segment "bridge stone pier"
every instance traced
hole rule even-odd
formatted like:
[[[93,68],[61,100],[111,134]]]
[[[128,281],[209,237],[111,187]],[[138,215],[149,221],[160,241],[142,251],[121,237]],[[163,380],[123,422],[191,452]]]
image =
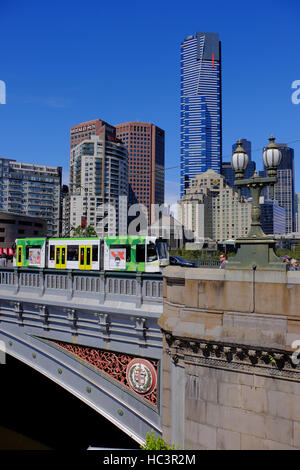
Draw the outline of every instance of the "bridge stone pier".
[[[26,268],[1,268],[0,273],[0,341],[4,343],[6,352],[48,377],[100,413],[139,443],[144,443],[147,432],[153,429],[157,434],[161,434],[161,376],[162,333],[156,321],[162,313],[162,279],[161,274],[72,272],[68,271],[38,270]],[[20,383],[20,398],[22,393],[22,387]]]
[[[164,300],[163,315],[158,320],[163,332],[163,388],[162,393],[163,437],[168,443],[178,445],[183,449],[300,449],[300,272],[240,270],[229,270],[189,269],[169,266],[164,271]]]

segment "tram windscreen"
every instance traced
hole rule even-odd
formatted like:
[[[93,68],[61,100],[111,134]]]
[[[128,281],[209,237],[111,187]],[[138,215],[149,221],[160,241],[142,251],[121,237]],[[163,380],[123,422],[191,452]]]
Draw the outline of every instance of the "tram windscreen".
[[[165,242],[157,242],[156,244],[157,250],[159,257],[159,259],[167,259],[168,257],[168,252],[167,243]]]
[[[154,243],[149,243],[147,246],[147,262],[151,262],[157,260],[157,256],[156,247]]]

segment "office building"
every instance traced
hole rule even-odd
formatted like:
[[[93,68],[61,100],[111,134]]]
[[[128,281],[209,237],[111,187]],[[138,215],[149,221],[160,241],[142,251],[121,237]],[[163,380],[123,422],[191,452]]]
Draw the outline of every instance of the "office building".
[[[218,34],[198,32],[194,35],[188,36],[181,45],[181,160],[180,191],[181,197],[190,185],[190,180],[197,175],[211,169],[221,174],[222,154],[222,121],[221,98],[221,45]]]
[[[151,123],[135,122],[128,122],[116,125],[116,135],[124,144],[128,150],[128,171],[129,193],[129,205],[136,204],[142,204],[147,208],[148,218],[148,223],[151,224],[151,208],[153,204],[164,204],[164,186],[165,180],[164,176],[165,158],[165,134],[163,130]]]
[[[115,135],[115,128],[103,122],[102,130],[97,134],[90,134],[70,151],[70,190],[64,199],[64,218],[66,222],[64,228],[65,233],[79,226],[92,226],[100,237],[107,236],[123,235],[127,233],[127,207],[128,185],[128,174],[127,149]]]
[[[9,212],[21,215],[27,215],[44,219],[47,223],[47,235],[54,237],[60,236],[61,228],[61,190],[62,168],[43,165],[17,162],[14,160],[0,158],[0,211],[5,212]]]
[[[41,218],[23,215],[11,212],[0,212],[0,249],[11,249],[14,244],[16,239],[18,238],[47,237],[47,222]],[[13,253],[5,251],[5,254],[11,254]]]
[[[251,158],[251,142],[246,139],[241,139],[242,145],[247,154],[249,158],[249,162],[247,167],[244,173],[244,178],[251,178],[256,170],[256,166],[255,162]],[[236,190],[238,190],[234,184],[235,177],[235,173],[231,165],[231,162],[222,162],[222,168],[221,172],[224,177],[227,184]],[[247,198],[251,197],[250,190],[247,188],[241,188],[241,194]],[[237,149],[237,145],[236,143],[232,145],[232,154]]]
[[[277,171],[278,182],[274,185],[274,198],[277,202],[279,206],[283,207],[286,211],[286,228],[285,233],[295,232],[296,225],[295,208],[295,183],[294,160],[294,150],[283,143],[276,143],[280,150],[282,155],[282,159]],[[265,200],[271,200],[270,187],[263,188],[262,194],[265,198]],[[264,167],[264,171],[260,171],[260,175],[265,176],[268,174]]]
[[[242,197],[241,203],[237,192],[227,184],[223,176],[212,170],[209,170],[191,179],[190,183],[190,187],[183,196],[180,202],[181,208],[181,215],[180,220],[187,228],[193,230],[195,234],[195,243],[202,239],[209,238],[216,241],[220,241],[245,237],[251,224],[251,204]]]
[[[269,235],[270,234],[285,234],[286,214],[286,210],[278,205],[276,201],[266,201],[260,205],[261,215],[261,220],[262,228],[265,234]]]

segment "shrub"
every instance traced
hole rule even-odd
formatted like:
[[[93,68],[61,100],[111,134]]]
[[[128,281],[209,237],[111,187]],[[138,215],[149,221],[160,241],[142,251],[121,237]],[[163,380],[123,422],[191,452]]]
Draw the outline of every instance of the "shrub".
[[[140,445],[141,449],[146,450],[178,450],[179,448],[180,447],[175,448],[174,443],[172,446],[168,446],[164,440],[159,435],[156,440],[156,438],[153,430],[152,429],[150,433],[148,432],[146,436],[146,441],[144,446]]]

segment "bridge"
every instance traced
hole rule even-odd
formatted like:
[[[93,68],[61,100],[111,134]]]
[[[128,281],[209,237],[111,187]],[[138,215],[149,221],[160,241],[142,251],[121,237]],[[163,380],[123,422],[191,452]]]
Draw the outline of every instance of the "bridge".
[[[162,434],[161,399],[162,382],[161,378],[162,334],[157,322],[162,312],[162,278],[161,274],[109,272],[56,271],[49,269],[15,268],[0,268],[0,341],[4,343],[6,352],[36,370],[61,386],[95,410],[139,443],[144,443],[147,432],[152,429],[158,434]]]

